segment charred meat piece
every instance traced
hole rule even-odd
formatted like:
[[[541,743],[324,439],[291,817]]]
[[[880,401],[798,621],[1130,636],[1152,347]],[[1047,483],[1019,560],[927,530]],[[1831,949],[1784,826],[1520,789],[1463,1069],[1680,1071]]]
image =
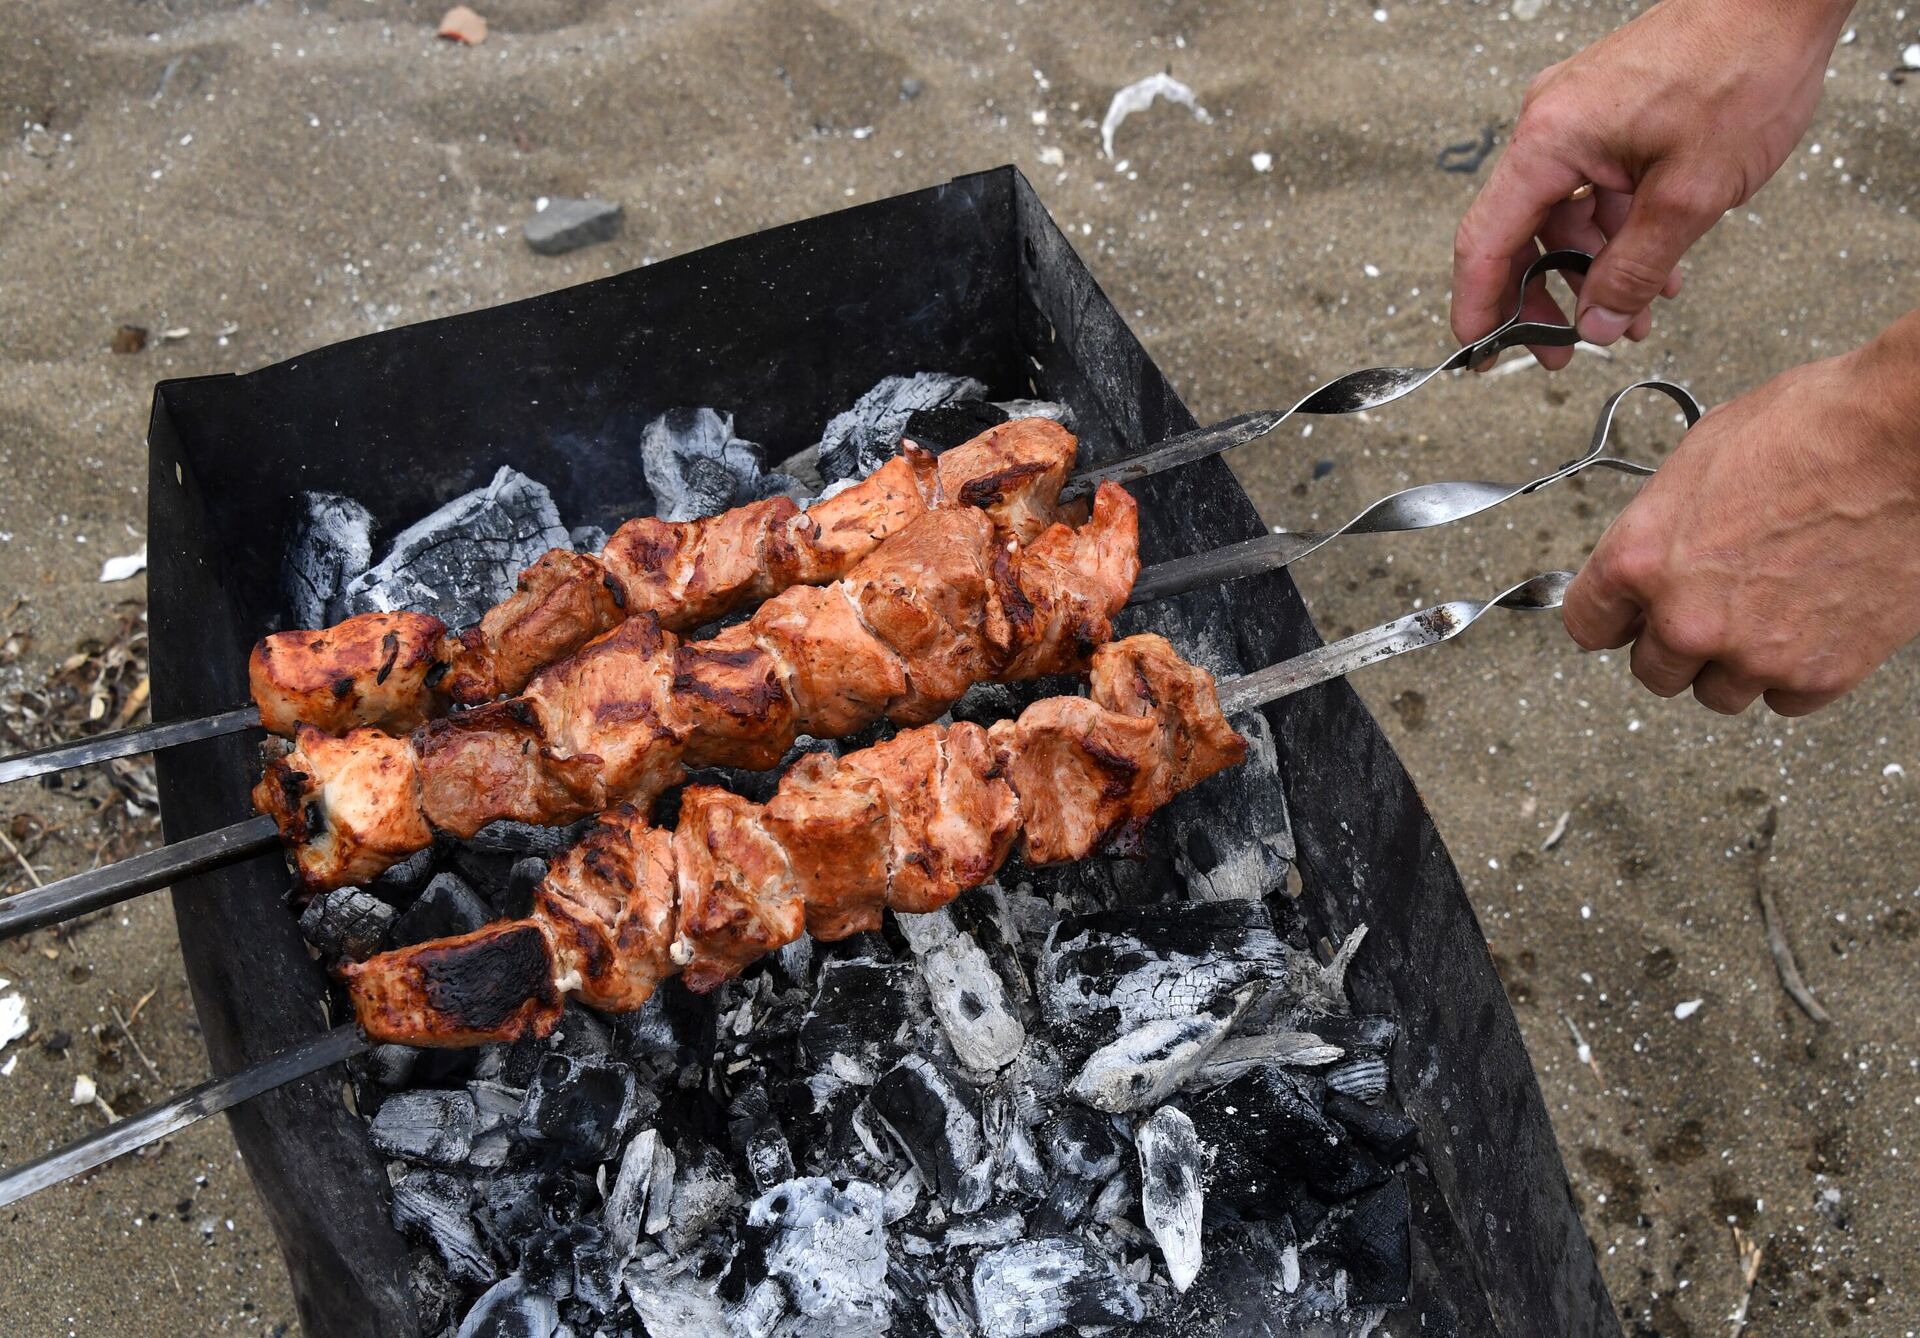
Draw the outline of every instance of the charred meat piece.
[[[289,631],[268,636],[257,643],[249,659],[250,690],[268,732],[289,737],[302,722],[326,733],[341,733],[360,724],[405,731],[440,711],[432,680],[445,624],[431,615],[401,612],[360,614],[322,631]]]

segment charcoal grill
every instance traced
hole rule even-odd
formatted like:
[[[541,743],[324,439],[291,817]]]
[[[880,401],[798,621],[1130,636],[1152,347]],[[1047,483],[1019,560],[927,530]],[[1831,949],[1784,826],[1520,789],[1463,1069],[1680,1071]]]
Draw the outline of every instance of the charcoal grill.
[[[827,415],[885,374],[933,366],[978,377],[997,396],[1044,395],[1076,410],[1084,461],[1111,459],[1195,424],[1017,171],[1007,168],[742,238],[647,268],[518,303],[346,342],[251,374],[165,382],[157,389],[150,433],[151,606],[156,718],[182,718],[228,707],[252,640],[284,618],[276,572],[297,493],[346,478],[381,482],[358,491],[387,530],[484,481],[505,460],[548,482],[566,515],[611,527],[645,496],[633,442],[642,423],[676,403],[733,405],[741,432],[778,454],[816,439]],[[1457,875],[1399,761],[1351,690],[1335,683],[1269,708],[1309,920],[1333,941],[1362,921],[1373,929],[1351,979],[1357,1004],[1400,1019],[1394,1084],[1421,1130],[1425,1169],[1415,1171],[1415,1286],[1406,1321],[1428,1332],[1618,1334],[1516,1024]],[[304,1326],[315,1335],[415,1333],[402,1241],[387,1220],[384,1176],[335,1071],[276,1090],[232,1113],[233,1128],[284,1252]],[[173,889],[184,957],[215,1071],[229,1072],[324,1031],[326,986],[286,909],[280,859],[266,856],[182,881]],[[1273,663],[1319,643],[1291,580],[1271,574],[1134,611],[1134,628],[1219,638],[1242,669]],[[1162,561],[1261,534],[1259,518],[1223,462],[1213,458],[1141,482],[1143,560]],[[245,817],[255,758],[243,737],[177,747],[158,760],[167,839],[175,842]],[[1112,880],[1123,898],[1160,894],[1219,856],[1211,843],[1276,835],[1238,831],[1231,811],[1176,811],[1146,864],[1078,870],[1069,876]]]

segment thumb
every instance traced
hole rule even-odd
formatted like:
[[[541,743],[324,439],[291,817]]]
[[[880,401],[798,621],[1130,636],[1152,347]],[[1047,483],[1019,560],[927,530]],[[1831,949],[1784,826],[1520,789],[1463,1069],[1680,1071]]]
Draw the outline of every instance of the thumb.
[[[1619,339],[1642,311],[1661,293],[1685,252],[1718,221],[1723,211],[1715,205],[1711,188],[1684,168],[1652,172],[1638,184],[1623,225],[1599,252],[1581,286],[1576,324],[1583,339],[1606,347]]]

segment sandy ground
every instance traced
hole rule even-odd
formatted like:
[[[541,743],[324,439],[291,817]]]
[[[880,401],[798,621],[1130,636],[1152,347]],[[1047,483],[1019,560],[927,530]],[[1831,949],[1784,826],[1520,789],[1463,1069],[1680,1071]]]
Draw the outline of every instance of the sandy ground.
[[[11,0],[0,36],[0,358],[0,595],[25,649],[0,689],[36,682],[82,638],[103,636],[141,583],[99,584],[100,561],[141,543],[146,405],[155,379],[249,368],[350,336],[544,291],[759,228],[1012,160],[1024,169],[1202,418],[1273,403],[1353,364],[1430,360],[1443,350],[1448,241],[1480,177],[1437,171],[1434,153],[1512,115],[1527,76],[1618,22],[1630,5],[1551,3],[1523,22],[1498,4],[1043,4],[700,0],[678,6],[494,0],[494,37],[476,50],[433,41],[437,5],[390,0]],[[1423,788],[1481,912],[1532,1048],[1569,1170],[1629,1334],[1720,1335],[1747,1291],[1733,1226],[1761,1250],[1749,1333],[1902,1333],[1920,1327],[1913,1162],[1920,1154],[1914,970],[1920,964],[1919,655],[1906,653],[1851,700],[1808,722],[1720,718],[1639,692],[1618,656],[1581,657],[1550,619],[1508,619],[1357,681]],[[1301,527],[1345,517],[1375,495],[1428,477],[1522,478],[1573,453],[1608,387],[1659,372],[1722,400],[1798,359],[1853,343],[1913,300],[1920,263],[1920,93],[1884,79],[1916,26],[1890,3],[1871,3],[1836,57],[1819,121],[1779,179],[1697,251],[1688,290],[1647,343],[1550,379],[1536,371],[1438,388],[1363,422],[1323,423],[1246,451],[1237,465],[1270,521]],[[0,1331],[20,1335],[282,1332],[292,1315],[277,1253],[222,1124],[1,1214]],[[0,946],[0,968],[35,1027],[0,1055],[0,1158],[13,1162],[96,1126],[104,1116],[67,1101],[81,1071],[123,1112],[206,1072],[164,902],[151,898],[77,932]],[[1448,533],[1329,550],[1297,574],[1327,634],[1580,559],[1633,484],[1598,475]],[[585,192],[625,202],[619,241],[557,260],[531,255],[517,233],[536,196]],[[80,793],[8,792],[0,821],[27,810],[62,827],[35,859],[48,877],[91,860],[99,780]],[[1162,104],[1121,128],[1115,163],[1101,159],[1097,122],[1114,88],[1166,67],[1196,87],[1212,122]],[[1781,993],[1755,906],[1756,873],[1764,876],[1833,1025],[1814,1028]],[[1625,446],[1653,460],[1677,429],[1651,408],[1626,424]],[[1770,806],[1780,834],[1764,865],[1747,843]],[[108,351],[122,322],[154,332],[142,354]]]

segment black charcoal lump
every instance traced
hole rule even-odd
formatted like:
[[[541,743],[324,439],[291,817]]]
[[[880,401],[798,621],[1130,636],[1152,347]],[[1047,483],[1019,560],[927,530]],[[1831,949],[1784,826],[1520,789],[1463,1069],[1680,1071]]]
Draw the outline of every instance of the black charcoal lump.
[[[448,872],[435,875],[393,926],[392,936],[395,946],[407,946],[434,939],[468,933],[482,927],[494,918],[494,911],[459,875]]]
[[[570,548],[569,537],[546,487],[504,465],[486,486],[460,496],[398,534],[384,559],[349,583],[328,621],[363,612],[405,610],[430,613],[455,627],[464,626],[511,593],[520,573],[551,548]]]
[[[300,919],[300,928],[307,940],[329,958],[343,957],[359,961],[379,951],[395,920],[394,908],[370,893],[357,888],[340,888],[317,895],[308,904]]]
[[[516,1273],[504,1278],[484,1293],[469,1311],[456,1333],[455,1338],[553,1338],[560,1324],[559,1308],[553,1299],[530,1289],[526,1279]]]
[[[976,1210],[974,1182],[987,1152],[973,1091],[958,1078],[920,1055],[909,1055],[881,1077],[868,1098],[872,1110],[908,1157],[924,1182],[950,1207],[962,1212]]]
[[[463,1090],[418,1089],[394,1093],[382,1102],[369,1125],[369,1138],[378,1152],[411,1162],[450,1167],[465,1164],[471,1156],[479,1115],[473,1095]]]
[[[393,1221],[400,1230],[414,1232],[432,1243],[452,1277],[471,1284],[489,1285],[499,1275],[495,1264],[476,1233],[470,1210],[470,1196],[467,1178],[449,1172],[433,1170],[413,1170],[393,1184],[391,1201]]]
[[[768,1236],[764,1251],[767,1273],[784,1287],[788,1305],[803,1320],[794,1331],[857,1338],[887,1333],[889,1326],[888,1255],[883,1216],[885,1195],[877,1185],[855,1179],[840,1185],[829,1179],[797,1178],[776,1186],[754,1201],[748,1211],[748,1224]]]
[[[1207,1184],[1244,1208],[1258,1203],[1262,1185],[1302,1180],[1317,1194],[1329,1199],[1344,1198],[1390,1178],[1377,1159],[1323,1112],[1319,1088],[1309,1080],[1289,1071],[1271,1067],[1259,1069],[1189,1102],[1188,1108],[1201,1142],[1213,1151]]]
[[[347,496],[326,492],[305,492],[297,500],[291,538],[283,561],[283,587],[295,627],[320,629],[333,621],[330,612],[349,584],[371,565],[373,517],[366,507]]]
[[[819,445],[818,470],[828,484],[866,477],[896,453],[908,418],[916,411],[935,409],[959,400],[982,398],[986,389],[981,383],[965,376],[923,371],[911,375],[885,377],[851,406],[828,422]]]
[[[555,1051],[541,1061],[527,1089],[519,1123],[522,1138],[550,1145],[568,1159],[585,1163],[606,1161],[620,1144],[622,1136],[640,1110],[639,1090],[631,1068],[622,1062],[575,1058]]]
[[[799,1038],[802,1058],[811,1069],[828,1073],[858,1086],[871,1086],[901,1049],[901,1030],[925,1005],[924,985],[914,964],[861,958],[833,959],[820,968],[813,1001],[802,1023]]]
[[[984,1338],[1033,1338],[1067,1325],[1090,1326],[1138,1323],[1145,1315],[1145,1304],[1135,1284],[1120,1274],[1112,1262],[1079,1237],[1055,1236],[1012,1244],[986,1254],[978,1261],[971,1281],[975,1305]]]

